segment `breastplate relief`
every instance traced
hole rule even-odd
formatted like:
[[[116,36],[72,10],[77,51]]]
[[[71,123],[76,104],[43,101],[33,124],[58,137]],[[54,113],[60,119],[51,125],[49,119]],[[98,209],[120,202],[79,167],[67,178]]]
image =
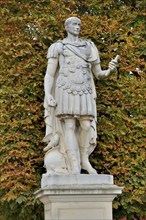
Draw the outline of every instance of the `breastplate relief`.
[[[81,58],[77,56],[73,53],[70,51],[65,49],[63,54],[64,58],[64,62],[59,72],[59,75],[56,83],[57,87],[61,87],[69,93],[78,94],[82,95],[83,93],[87,94],[88,93],[92,93],[91,78],[91,71],[90,64],[89,64]]]

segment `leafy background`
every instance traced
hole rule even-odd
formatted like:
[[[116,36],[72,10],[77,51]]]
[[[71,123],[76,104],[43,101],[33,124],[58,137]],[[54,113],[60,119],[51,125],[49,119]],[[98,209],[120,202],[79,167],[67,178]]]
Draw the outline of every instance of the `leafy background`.
[[[65,33],[63,24],[66,18],[73,16],[78,16],[82,21],[82,28],[81,37],[92,40],[96,45],[100,52],[101,62],[103,69],[107,67],[109,61],[119,53],[121,56],[119,67],[119,74],[115,73],[109,79],[99,81],[95,80],[97,89],[98,135],[98,140],[97,147],[91,157],[91,161],[98,173],[114,174],[115,184],[120,186],[124,186],[123,193],[114,200],[114,219],[119,220],[125,216],[128,220],[135,219],[146,218],[145,202],[146,200],[145,193],[145,181],[144,177],[145,171],[146,116],[146,82],[145,67],[146,52],[144,40],[146,36],[144,23],[146,18],[144,0],[109,0],[105,1],[97,0],[92,1],[88,0],[83,1],[79,0],[60,0],[56,1],[52,0],[2,0],[0,3],[1,22],[0,29],[0,36],[1,52],[0,56],[1,82],[1,137],[0,160],[0,219],[3,220],[43,220],[43,206],[35,197],[33,193],[40,187],[40,182],[41,176],[45,171],[43,167],[43,145],[41,141],[44,135],[45,126],[43,116],[43,99],[44,95],[43,88],[43,81],[46,69],[47,62],[46,57],[48,47],[54,42],[65,37]],[[142,71],[138,74],[134,68],[138,68]]]

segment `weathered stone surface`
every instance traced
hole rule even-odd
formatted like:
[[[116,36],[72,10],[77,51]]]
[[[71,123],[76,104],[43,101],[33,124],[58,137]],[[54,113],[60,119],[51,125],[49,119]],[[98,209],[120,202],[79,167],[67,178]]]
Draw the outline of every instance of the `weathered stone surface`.
[[[65,188],[66,184],[68,188],[70,185],[70,187],[74,186],[74,187],[82,185],[82,187],[85,185],[91,186],[100,184],[104,185],[103,184],[109,185],[113,184],[113,176],[111,175],[99,174],[101,175],[93,174],[89,174],[91,175],[86,174],[70,175],[53,175],[43,174],[42,178],[41,185],[42,188],[47,187],[52,187],[50,186],[56,187],[54,186],[59,187],[64,186]]]
[[[44,149],[45,153],[44,164],[48,173],[42,175],[41,185],[41,189],[36,192],[36,197],[40,199],[44,204],[45,220],[112,220],[112,202],[116,195],[121,194],[122,188],[118,187],[113,184],[113,176],[109,175],[97,175],[96,171],[91,165],[89,161],[89,156],[93,151],[96,146],[96,139],[97,135],[96,126],[96,94],[93,75],[98,79],[107,77],[116,69],[118,56],[110,62],[107,70],[102,70],[100,64],[100,60],[98,51],[93,42],[78,38],[81,22],[77,17],[71,17],[65,21],[65,28],[67,32],[67,38],[59,41],[51,45],[48,51],[48,64],[44,82],[45,92],[45,98],[44,102],[45,112],[46,134],[43,140],[47,145]],[[82,169],[86,170],[90,174],[80,174]]]
[[[104,220],[113,220],[112,213],[112,202],[115,197],[120,193],[121,195],[122,187],[118,187],[113,184],[113,176],[109,175],[91,175],[85,174],[87,175],[61,175],[43,176],[44,180],[44,183],[42,182],[42,188],[35,193],[37,198],[38,198],[44,203],[45,215],[45,220]],[[47,185],[43,185],[46,183],[47,181]]]
[[[42,140],[48,144],[44,149],[46,152],[44,160],[44,164],[48,174],[79,174],[83,168],[85,170],[90,174],[96,174],[96,170],[91,165],[88,158],[96,146],[96,139],[97,135],[96,126],[96,94],[93,75],[98,79],[107,77],[116,69],[118,56],[109,63],[109,68],[106,70],[102,70],[100,64],[100,60],[98,51],[93,42],[79,38],[78,36],[80,32],[81,24],[80,18],[72,17],[65,21],[65,28],[67,32],[67,38],[58,41],[50,46],[47,57],[48,59],[48,64],[46,73],[44,86],[45,90],[45,98],[44,103],[45,111],[46,133],[45,138]]]

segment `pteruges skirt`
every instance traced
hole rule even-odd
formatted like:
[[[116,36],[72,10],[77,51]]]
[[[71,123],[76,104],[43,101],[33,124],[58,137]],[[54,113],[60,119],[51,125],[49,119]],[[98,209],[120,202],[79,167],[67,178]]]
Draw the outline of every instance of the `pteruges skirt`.
[[[84,94],[86,93],[80,94],[82,95],[78,94],[68,93],[68,91],[63,89],[62,87],[56,87],[55,92],[55,99],[57,103],[56,110],[56,116],[59,117],[72,116],[77,117],[86,116],[95,117],[96,115],[96,103],[92,93],[90,94],[91,93]]]

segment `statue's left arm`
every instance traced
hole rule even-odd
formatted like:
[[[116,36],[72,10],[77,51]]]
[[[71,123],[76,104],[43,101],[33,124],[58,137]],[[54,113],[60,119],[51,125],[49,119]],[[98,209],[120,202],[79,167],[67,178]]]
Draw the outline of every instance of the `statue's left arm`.
[[[111,75],[112,72],[116,70],[118,62],[117,59],[118,61],[118,57],[115,57],[117,58],[111,60],[109,63],[108,69],[106,70],[102,70],[99,62],[97,61],[99,60],[94,61],[92,64],[92,71],[96,78],[99,79],[105,78]]]
[[[119,56],[118,54],[115,58],[116,59],[113,59],[109,62],[108,69],[104,70],[101,69],[100,60],[99,54],[98,51],[93,42],[92,43],[91,49],[92,53],[93,58],[94,56],[94,61],[92,63],[92,71],[96,78],[99,79],[105,78],[111,75],[112,72],[116,70],[118,62]]]

